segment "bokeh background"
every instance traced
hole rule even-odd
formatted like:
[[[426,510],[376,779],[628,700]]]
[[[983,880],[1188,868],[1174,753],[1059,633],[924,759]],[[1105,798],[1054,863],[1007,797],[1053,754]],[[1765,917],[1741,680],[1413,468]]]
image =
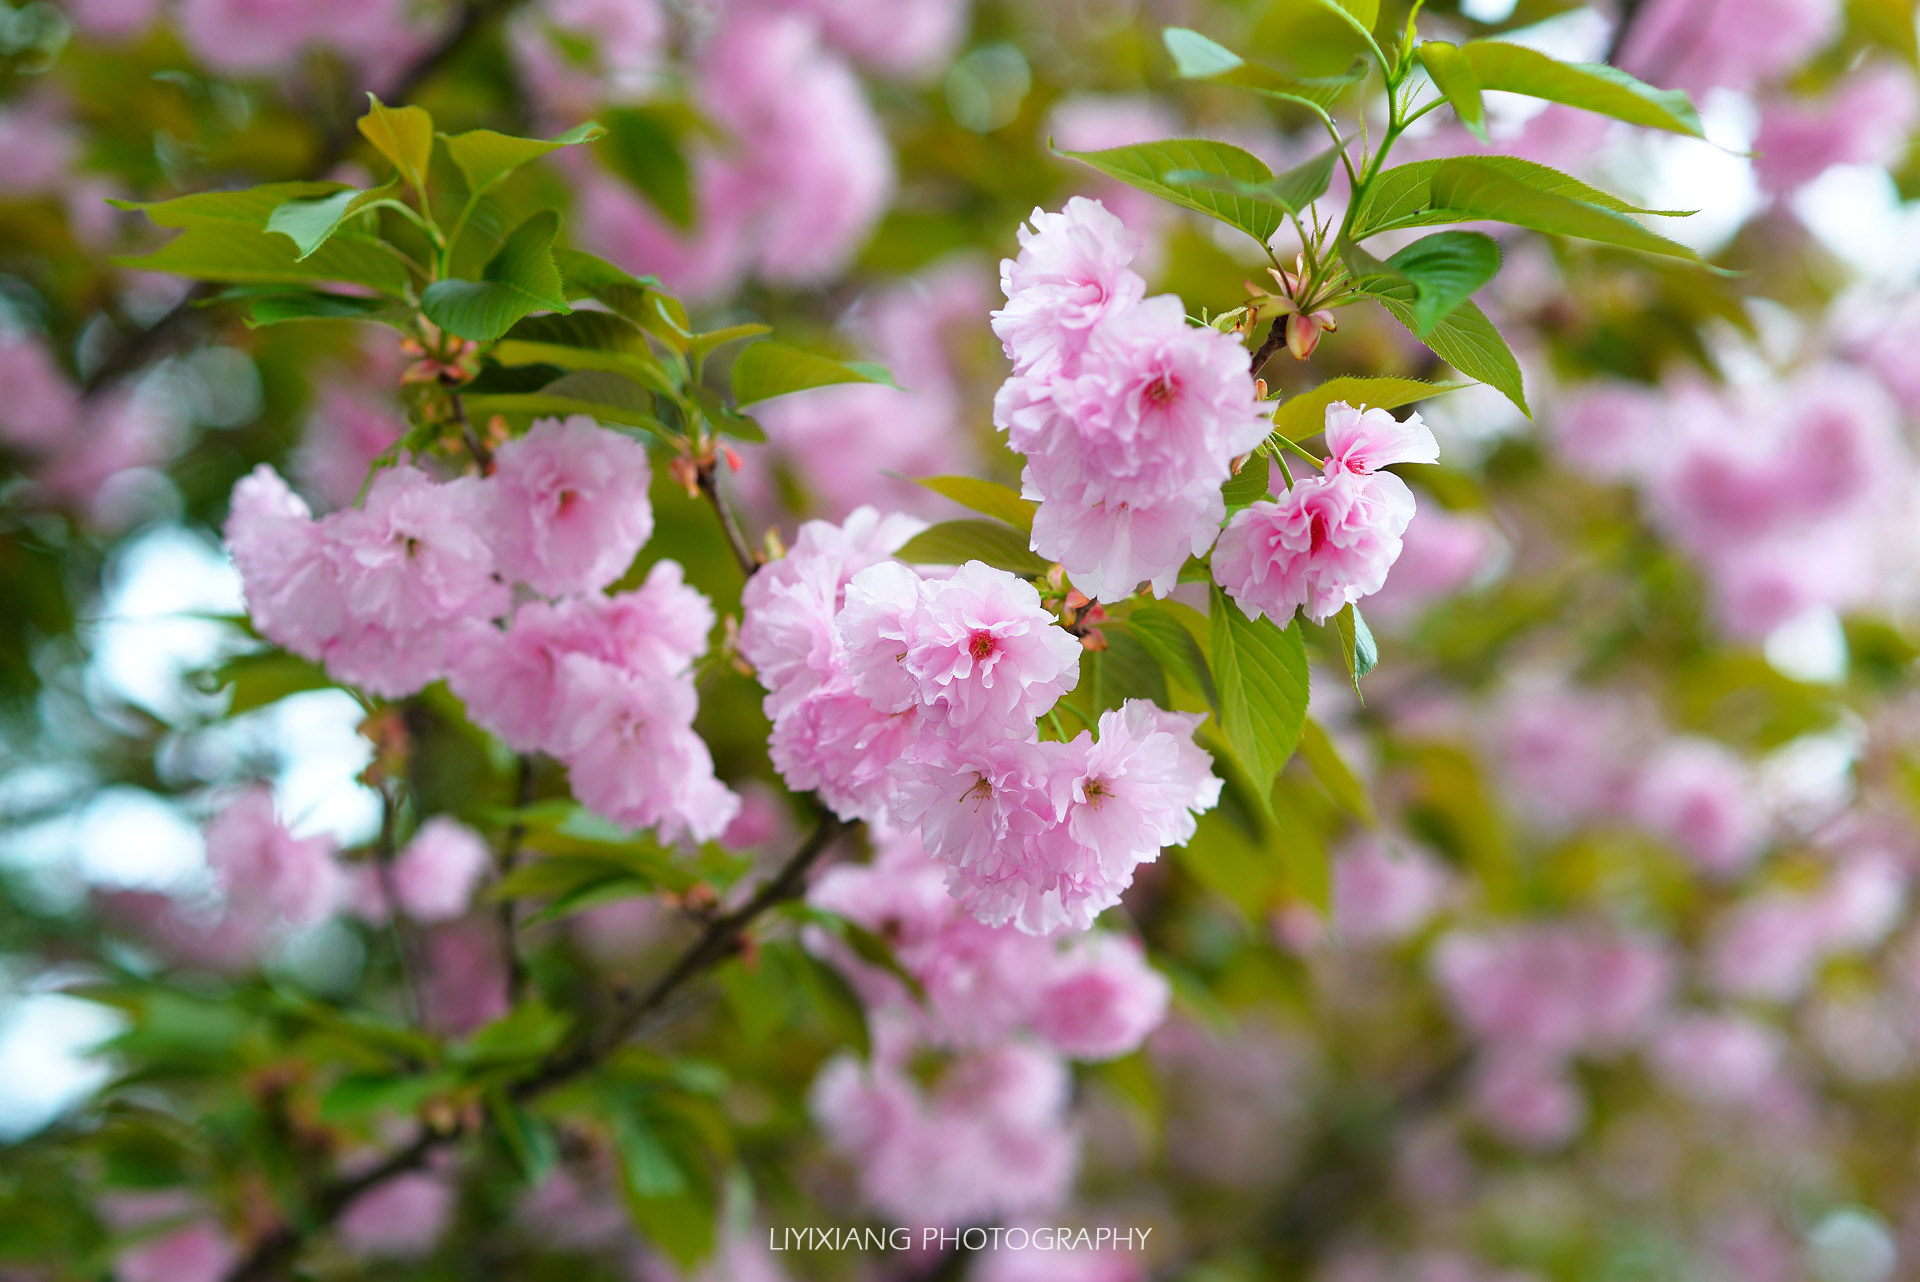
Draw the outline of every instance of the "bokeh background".
[[[1694,94],[1709,139],[1657,135],[1530,100],[1490,94],[1492,148],[1565,169],[1652,209],[1697,211],[1661,227],[1723,272],[1503,229],[1504,271],[1479,298],[1524,364],[1533,419],[1484,387],[1428,402],[1443,462],[1407,470],[1422,507],[1386,590],[1364,604],[1383,656],[1362,703],[1346,685],[1337,646],[1315,637],[1314,749],[1282,779],[1277,820],[1224,811],[1144,875],[1127,907],[1175,989],[1175,1013],[1139,1055],[1079,1071],[1072,1108],[1084,1147],[1074,1221],[1158,1225],[1156,1253],[1085,1276],[1405,1282],[1537,1279],[1882,1282],[1920,1270],[1920,944],[1909,906],[1920,804],[1917,421],[1920,411],[1920,97],[1912,0],[1462,0],[1425,6],[1422,31],[1508,38]],[[1052,154],[1186,134],[1230,140],[1280,168],[1317,149],[1317,126],[1283,106],[1175,79],[1160,30],[1192,26],[1246,56],[1310,74],[1343,70],[1356,48],[1307,0],[478,0],[33,0],[0,13],[0,1276],[105,1276],[110,1234],[87,1210],[84,1167],[59,1160],[90,1095],[127,1068],[123,1016],[71,991],[104,972],[161,965],[136,926],[157,896],[188,902],[208,888],[202,825],[225,788],[268,778],[296,830],[364,844],[381,822],[362,705],[344,690],[231,683],[223,664],[253,647],[218,530],[235,479],[270,461],[322,508],[350,503],[369,462],[402,432],[394,340],[336,324],[251,329],[177,279],[124,265],[167,236],[112,203],[288,178],[372,178],[373,154],[351,134],[366,89],[428,105],[445,131],[482,126],[545,136],[592,116],[610,136],[516,177],[511,203],[565,208],[576,243],[682,291],[707,326],[759,318],[809,346],[887,363],[902,388],[847,387],[768,407],[739,481],[751,534],[870,503],[941,516],[943,501],[899,478],[957,471],[1017,480],[988,408],[1007,367],[986,322],[1019,221],[1076,193],[1098,197],[1147,238],[1147,275],[1197,313],[1236,307],[1265,259],[1235,234]],[[507,1192],[466,1188],[450,1240],[408,1267],[343,1256],[336,1276],[540,1277],[577,1256],[624,1277],[623,1229],[577,1250],[516,1229]],[[810,1064],[781,1064],[767,1027],[728,1052],[792,1098],[736,1100],[743,1116],[783,1110],[784,1221],[861,1222],[862,1210],[795,1112]],[[1282,353],[1265,374],[1288,392],[1341,373],[1444,376],[1427,351],[1365,304],[1303,364]],[[379,941],[336,921],[282,939],[265,965],[274,984],[351,994]],[[701,726],[733,779],[766,772],[755,692],[744,681],[708,696]],[[912,1276],[907,1264],[835,1255],[723,1261],[712,1276]],[[613,913],[572,924],[580,967],[620,968],[646,921]],[[674,554],[731,611],[724,548],[662,537],[648,555]],[[1482,149],[1442,110],[1401,144],[1406,159]]]

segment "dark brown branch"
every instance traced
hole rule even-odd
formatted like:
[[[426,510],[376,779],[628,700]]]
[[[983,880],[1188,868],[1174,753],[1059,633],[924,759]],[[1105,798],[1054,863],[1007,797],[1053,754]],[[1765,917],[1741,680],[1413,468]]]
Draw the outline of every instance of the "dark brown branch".
[[[772,908],[804,893],[808,873],[837,839],[851,831],[852,825],[824,812],[814,831],[778,871],[742,907],[713,920],[673,966],[642,995],[620,1011],[599,1035],[557,1058],[536,1075],[519,1083],[511,1092],[515,1101],[524,1101],[556,1087],[593,1068],[637,1032],[685,986],[739,951],[752,924]],[[367,1172],[326,1185],[314,1198],[311,1218],[302,1226],[283,1224],[258,1241],[248,1255],[226,1274],[222,1282],[266,1282],[281,1272],[310,1234],[327,1226],[360,1194],[390,1178],[423,1165],[437,1149],[458,1137],[458,1131],[440,1132],[429,1130]]]
[[[1286,345],[1286,315],[1276,316],[1270,327],[1267,337],[1255,351],[1251,359],[1250,374],[1257,379],[1266,362]]]
[[[122,339],[83,380],[82,391],[89,399],[186,339],[192,318],[220,287],[212,282],[197,282],[181,301],[151,325]],[[405,103],[446,66],[491,19],[513,8],[520,0],[483,0],[462,6],[457,20],[436,44],[422,53],[385,92],[392,104]],[[342,161],[358,135],[356,127],[350,120],[330,130],[323,146],[304,174],[307,179],[322,179]]]
[[[1619,12],[1603,60],[1609,64],[1616,64],[1626,44],[1633,23],[1645,0],[1619,0]]]

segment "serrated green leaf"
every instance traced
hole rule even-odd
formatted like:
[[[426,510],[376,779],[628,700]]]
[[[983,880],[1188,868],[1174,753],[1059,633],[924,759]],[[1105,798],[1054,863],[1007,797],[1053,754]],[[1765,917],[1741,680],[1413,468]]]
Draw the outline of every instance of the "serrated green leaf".
[[[673,435],[653,413],[653,394],[628,377],[602,370],[587,369],[573,371],[531,393],[469,394],[462,398],[469,414],[480,418],[491,414],[548,416],[587,415],[607,424],[614,424],[646,430],[665,440]]]
[[[1340,17],[1359,34],[1365,37],[1371,42],[1373,29],[1378,21],[1379,0],[1314,0],[1318,5]]]
[[[1196,634],[1209,632],[1210,624],[1206,617],[1179,602],[1158,601],[1138,603],[1127,615],[1126,626],[1154,656],[1166,674],[1218,710],[1219,697],[1206,654]]]
[[[1309,677],[1304,646],[1297,626],[1280,627],[1272,619],[1251,619],[1215,584],[1211,589],[1212,669],[1218,690],[1220,728],[1228,747],[1269,811],[1271,786],[1298,743],[1309,700]]]
[[[1222,192],[1269,203],[1298,216],[1327,191],[1335,163],[1341,153],[1339,148],[1329,147],[1310,159],[1275,176],[1263,183],[1250,183],[1224,176],[1195,170],[1174,170],[1163,176],[1167,181],[1181,186]]]
[[[1475,216],[1445,206],[1435,199],[1432,188],[1433,177],[1458,159],[1504,175],[1528,187],[1621,214],[1685,217],[1685,212],[1642,209],[1560,171],[1513,156],[1479,156],[1417,161],[1381,172],[1368,186],[1356,209],[1351,237],[1356,243],[1382,231],[1468,220]]]
[[[519,320],[536,311],[571,312],[550,248],[559,228],[558,214],[550,210],[534,214],[510,235],[483,270],[480,281],[442,280],[430,284],[421,294],[421,309],[428,319],[452,335],[478,341],[490,341],[501,337]]]
[[[561,148],[593,141],[604,135],[606,130],[596,122],[588,121],[549,140],[521,138],[483,129],[452,136],[442,135],[449,154],[466,179],[471,197],[476,197],[521,166]]]
[[[1426,41],[1418,46],[1417,55],[1436,86],[1453,107],[1462,124],[1483,144],[1488,142],[1482,87],[1470,63],[1457,45],[1442,41]]]
[[[1367,78],[1366,64],[1357,61],[1349,71],[1337,77],[1299,77],[1247,61],[1199,33],[1185,28],[1171,27],[1163,30],[1163,38],[1180,77],[1230,86],[1305,105],[1324,115],[1343,93]]]
[[[731,384],[736,404],[743,406],[814,388],[849,383],[885,383],[890,382],[854,365],[772,341],[762,341],[747,347],[734,362],[731,372]]]
[[[631,183],[668,221],[683,229],[692,228],[696,215],[691,172],[667,113],[654,107],[616,107],[606,112],[607,141],[601,155],[608,167]]]
[[[1480,309],[1470,301],[1461,304],[1422,336],[1416,332],[1413,305],[1415,296],[1412,282],[1387,277],[1383,264],[1354,245],[1342,245],[1341,252],[1355,276],[1365,282],[1364,292],[1380,304],[1400,323],[1458,371],[1497,389],[1530,418],[1520,367],[1507,343]]]
[[[251,302],[247,323],[251,329],[292,322],[323,320],[396,321],[406,314],[385,299],[335,294],[318,291],[282,292],[258,296]]]
[[[1432,383],[1411,378],[1340,376],[1323,382],[1283,403],[1275,413],[1275,425],[1282,435],[1298,442],[1324,431],[1326,410],[1331,404],[1343,402],[1358,407],[1394,409],[1467,386],[1461,383]]]
[[[717,431],[732,437],[757,443],[764,443],[767,439],[763,428],[755,419],[738,411],[726,403],[719,393],[708,387],[696,385],[688,389],[688,393]]]
[[[404,294],[409,282],[408,269],[374,238],[350,232],[338,233],[309,258],[300,260],[297,247],[285,237],[264,230],[272,211],[288,201],[331,195],[339,189],[336,183],[276,183],[238,191],[198,193],[158,203],[111,201],[116,208],[144,212],[157,226],[182,229],[182,234],[146,256],[113,258],[115,265],[238,284],[308,285],[328,281],[361,284],[395,297]]]
[[[1358,607],[1350,603],[1335,617],[1336,627],[1341,640],[1342,650],[1355,692],[1360,693],[1360,681],[1376,667],[1378,662],[1377,644]]]
[[[1426,236],[1392,255],[1385,264],[1414,285],[1413,313],[1416,336],[1424,336],[1445,316],[1485,284],[1498,272],[1502,261],[1499,246],[1491,237],[1476,232],[1446,231]]]
[[[1241,149],[1225,143],[1202,139],[1171,139],[1090,152],[1054,151],[1059,155],[1078,160],[1115,179],[1176,204],[1206,214],[1239,229],[1265,245],[1281,225],[1282,217],[1274,203],[1246,195],[1166,182],[1165,175],[1180,171],[1197,172],[1257,186],[1270,183],[1274,175],[1262,161]]]
[[[1036,577],[1046,574],[1051,564],[1029,550],[1027,535],[1000,522],[965,519],[936,524],[912,538],[894,555],[908,564],[959,565],[973,559],[1021,576]]]
[[[1480,157],[1454,157],[1441,162],[1431,175],[1430,192],[1434,208],[1456,215],[1450,221],[1492,219],[1550,234],[1571,236],[1664,256],[1699,261],[1694,250],[1651,231],[1623,213],[1553,191],[1542,190],[1511,172],[1511,168]]]
[[[689,345],[689,355],[695,360],[701,360],[719,347],[732,342],[760,337],[772,332],[772,327],[763,323],[752,322],[728,326],[694,335]]]
[[[375,95],[369,92],[369,112],[357,122],[358,131],[394,165],[403,180],[417,191],[424,187],[430,163],[434,134],[432,118],[425,109],[417,106],[388,107]]]
[[[1611,65],[1563,62],[1537,50],[1505,41],[1472,41],[1460,49],[1482,89],[1516,93],[1575,107],[1638,125],[1703,138],[1700,118],[1685,92],[1658,89]]]
[[[363,190],[347,187],[328,196],[288,201],[274,209],[267,220],[266,231],[287,236],[299,249],[297,261],[303,261],[320,248],[343,224],[375,202],[393,196],[400,185],[395,181],[379,187]]]
[[[913,478],[916,483],[976,511],[1004,522],[1030,536],[1037,504],[1020,496],[1017,492],[1003,485],[973,477],[953,475]]]

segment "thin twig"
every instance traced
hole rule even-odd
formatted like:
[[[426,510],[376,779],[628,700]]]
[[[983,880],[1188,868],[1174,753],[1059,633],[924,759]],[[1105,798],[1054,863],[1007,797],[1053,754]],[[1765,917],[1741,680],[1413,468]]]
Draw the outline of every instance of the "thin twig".
[[[525,987],[526,967],[518,943],[515,900],[503,897],[499,909],[500,920],[504,937],[504,952],[508,969],[508,986],[511,1003],[517,1004]],[[498,875],[503,879],[513,871],[526,831],[525,822],[516,821],[507,830],[498,861]],[[515,798],[515,810],[524,810],[531,802],[535,778],[533,757],[522,753],[518,758]]]
[[[218,283],[204,281],[196,283],[175,306],[147,327],[123,338],[83,380],[82,392],[92,399],[118,380],[184,340],[192,318],[219,289]],[[514,8],[521,0],[484,0],[462,6],[458,19],[434,46],[422,53],[387,90],[389,100],[396,105],[407,102],[455,56],[489,20]],[[326,177],[345,157],[358,135],[356,126],[349,120],[330,129],[318,154],[303,175],[312,181]]]
[[[1611,35],[1603,61],[1609,64],[1616,64],[1624,49],[1634,21],[1643,5],[1644,0],[1620,0],[1618,18]]]
[[[731,509],[720,492],[717,481],[717,462],[711,461],[697,465],[696,474],[698,487],[708,498],[716,512],[729,545],[745,577],[751,578],[759,566]]]
[[[494,468],[491,450],[478,435],[469,419],[461,395],[456,392],[451,394],[450,399],[455,419],[459,426],[463,442],[474,460],[482,476],[489,476]]]
[[[390,791],[383,786],[381,827],[375,854],[375,873],[387,911],[387,924],[402,974],[402,988],[410,1024],[417,1028],[425,1026],[427,1015],[422,986],[423,966],[417,945],[418,939],[403,916],[393,869],[393,863],[397,847],[396,832],[397,804]]]
[[[1267,337],[1253,354],[1250,367],[1250,374],[1257,378],[1267,361],[1286,345],[1285,333],[1287,316],[1283,315],[1274,318]]]

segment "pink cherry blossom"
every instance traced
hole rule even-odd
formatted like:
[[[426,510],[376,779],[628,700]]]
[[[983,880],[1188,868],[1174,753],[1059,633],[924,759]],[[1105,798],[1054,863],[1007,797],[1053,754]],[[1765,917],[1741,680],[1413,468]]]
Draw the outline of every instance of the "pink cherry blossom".
[[[506,611],[507,591],[494,575],[494,559],[486,535],[491,525],[481,481],[470,477],[437,484],[416,467],[405,464],[380,472],[369,489],[364,506],[342,511],[327,519],[345,601],[357,620],[398,634],[455,621],[496,617]]]
[[[1226,507],[1217,487],[1195,488],[1170,500],[1141,503],[1126,501],[1109,503],[1073,487],[1052,494],[1029,483],[1023,487],[1023,497],[1041,501],[1033,522],[1032,547],[1069,568],[1074,587],[1092,599],[1113,602],[1126,598],[1146,579],[1156,597],[1171,593],[1189,556],[1203,555],[1215,540]]]
[[[1781,196],[1813,180],[1831,166],[1849,164],[1885,165],[1899,151],[1920,114],[1920,97],[1908,72],[1882,64],[1857,70],[1821,101],[1808,102],[1787,98],[1764,104],[1754,145],[1756,174],[1764,191]]]
[[[592,419],[577,414],[565,420],[538,419],[526,435],[503,444],[495,454],[495,468],[487,486],[492,546],[502,572],[549,596],[603,589],[624,572],[653,531],[653,515],[648,493],[651,477],[646,448],[640,442],[599,427]]]
[[[582,804],[614,822],[637,828],[656,828],[663,840],[672,841],[684,833],[701,842],[716,839],[738,813],[740,799],[715,778],[710,752],[691,726],[698,698],[690,680],[635,674],[587,655],[567,654],[559,664],[556,755],[569,764],[572,790]]]
[[[825,40],[875,70],[904,79],[921,80],[941,69],[966,37],[971,5],[970,0],[900,0],[888,8],[885,21],[874,21],[872,12],[859,0],[769,0],[773,4],[811,15],[819,21]]]
[[[1157,859],[1162,847],[1185,844],[1197,830],[1195,815],[1216,806],[1223,784],[1211,771],[1211,758],[1192,741],[1199,716],[1166,711],[1145,700],[1134,699],[1100,715],[1097,740],[1085,731],[1069,744],[1056,746],[1055,783],[1063,820],[1039,839],[1043,896],[1030,898],[1018,919],[1022,928],[1044,934],[1068,926],[1083,931],[1131,885],[1136,865]]]
[[[454,1206],[454,1191],[442,1176],[419,1171],[398,1174],[358,1195],[342,1212],[337,1227],[342,1242],[355,1256],[416,1260],[431,1253],[448,1226]]]
[[[1817,53],[1840,28],[1840,0],[1652,0],[1635,16],[1618,64],[1651,83],[1703,95],[1717,86],[1745,91],[1774,80]]]
[[[1060,820],[1053,778],[1066,747],[1007,738],[979,738],[959,742],[923,735],[911,747],[897,767],[891,812],[902,825],[917,826],[928,851],[946,862],[949,888],[974,915],[995,926],[1012,920],[1033,934],[1049,934],[1068,920],[1057,876],[1038,849],[1035,840]]]
[[[1698,1100],[1737,1103],[1755,1098],[1773,1079],[1781,1064],[1784,1047],[1778,1033],[1742,1015],[1700,1013],[1677,1018],[1658,1034],[1649,1052],[1652,1067],[1672,1088]]]
[[[1672,840],[1708,871],[1725,874],[1738,871],[1758,855],[1766,837],[1767,822],[1750,772],[1737,756],[1709,740],[1682,738],[1671,741],[1643,766],[1632,791],[1631,804],[1635,820]]]
[[[1414,513],[1414,500],[1402,481],[1390,474],[1362,477],[1343,470],[1324,476],[1302,476],[1276,502],[1259,501],[1235,515],[1221,534],[1212,558],[1213,576],[1250,619],[1267,615],[1283,627],[1298,607],[1317,623],[1380,589],[1400,551],[1401,538]]]
[[[1469,586],[1499,561],[1500,536],[1486,520],[1478,516],[1453,514],[1433,502],[1418,507],[1404,534],[1402,550],[1382,588],[1367,600],[1367,620],[1399,626],[1426,609]]]
[[[1527,1054],[1508,1052],[1496,1056],[1477,1071],[1472,1091],[1475,1112],[1497,1136],[1518,1147],[1537,1150],[1554,1149],[1565,1143],[1586,1123],[1587,1104],[1576,1083],[1554,1062]]]
[[[139,32],[150,25],[160,8],[160,0],[69,0],[66,10],[78,28],[89,36],[100,39],[117,39]]]
[[[1333,865],[1333,920],[1343,940],[1363,944],[1395,942],[1417,932],[1432,916],[1451,879],[1433,858],[1417,848],[1391,847],[1378,837],[1366,836],[1354,840],[1337,855]]]
[[[916,709],[891,714],[876,710],[869,701],[855,692],[843,676],[782,711],[775,720],[769,742],[770,760],[791,789],[815,792],[841,819],[879,819],[887,813],[893,795],[895,767],[923,735],[922,714]]]
[[[659,0],[547,0],[515,16],[515,37],[509,44],[528,90],[555,115],[571,117],[587,116],[600,102],[625,100],[648,90],[657,79],[669,31],[668,16]]]
[[[223,1227],[183,1190],[166,1189],[149,1192],[117,1192],[102,1200],[99,1208],[102,1218],[121,1232],[131,1232],[144,1226],[185,1217],[183,1224],[142,1240],[120,1252],[113,1260],[113,1276],[121,1282],[220,1282],[239,1261],[239,1249]]]
[[[1080,1060],[1107,1059],[1130,1053],[1164,1020],[1172,991],[1167,981],[1149,965],[1138,942],[1106,931],[1078,936],[1060,958],[1040,994],[1033,1029],[1063,1055]]]
[[[1400,422],[1384,409],[1356,408],[1342,401],[1327,406],[1324,431],[1329,456],[1325,471],[1345,471],[1366,477],[1389,465],[1399,463],[1438,463],[1439,447],[1431,431],[1415,412]]]
[[[946,1225],[1048,1209],[1063,1198],[1076,1163],[1077,1139],[1064,1118],[1069,1080],[1062,1062],[1036,1047],[1010,1043],[950,1063],[937,1083],[927,1092],[879,1052],[868,1065],[844,1056],[829,1063],[814,1083],[811,1096],[814,1115],[833,1146],[859,1166],[862,1196],[873,1209],[908,1223]]]
[[[421,1004],[426,1022],[436,1031],[460,1037],[506,1014],[510,1007],[507,972],[497,923],[476,916],[433,928],[425,933],[425,971]]]
[[[81,407],[76,390],[42,342],[22,336],[0,334],[0,384],[7,388],[6,402],[0,406],[0,442],[22,451],[45,452],[56,446],[79,422]]]
[[[331,840],[323,836],[296,839],[275,815],[272,794],[263,786],[251,786],[227,805],[207,827],[207,860],[228,899],[247,912],[282,918],[294,924],[311,923],[334,911],[343,887]]]
[[[393,861],[391,878],[394,896],[403,912],[420,922],[436,922],[454,919],[466,912],[477,886],[492,862],[492,853],[478,833],[446,815],[437,815],[426,821]]]
[[[1036,588],[1007,572],[971,560],[945,579],[921,580],[905,567],[886,563],[866,569],[849,581],[845,606],[837,621],[846,641],[854,687],[881,711],[896,712],[918,704],[934,722],[960,732],[1028,735],[1032,721],[1077,684],[1081,646],[1041,605]]]
[[[861,507],[839,525],[817,520],[803,524],[788,555],[761,568],[750,578],[742,596],[742,620],[736,647],[768,690],[767,713],[773,718],[834,678],[844,668],[844,648],[833,622],[843,606],[846,586],[859,571],[884,560],[921,529],[924,523],[901,515],[883,516],[872,507]]]
[[[993,314],[993,326],[1017,372],[1041,379],[1074,372],[1091,330],[1100,320],[1138,304],[1145,296],[1145,280],[1127,266],[1141,250],[1141,239],[1096,200],[1074,196],[1058,214],[1036,208],[1017,234],[1021,248],[1018,257],[1001,261],[1001,284],[1009,304]]]
[[[1500,1045],[1543,1055],[1610,1052],[1642,1037],[1664,1002],[1673,977],[1667,955],[1651,941],[1586,927],[1543,924],[1490,935],[1454,933],[1444,939],[1433,955],[1433,969],[1457,1016],[1479,1036]]]

